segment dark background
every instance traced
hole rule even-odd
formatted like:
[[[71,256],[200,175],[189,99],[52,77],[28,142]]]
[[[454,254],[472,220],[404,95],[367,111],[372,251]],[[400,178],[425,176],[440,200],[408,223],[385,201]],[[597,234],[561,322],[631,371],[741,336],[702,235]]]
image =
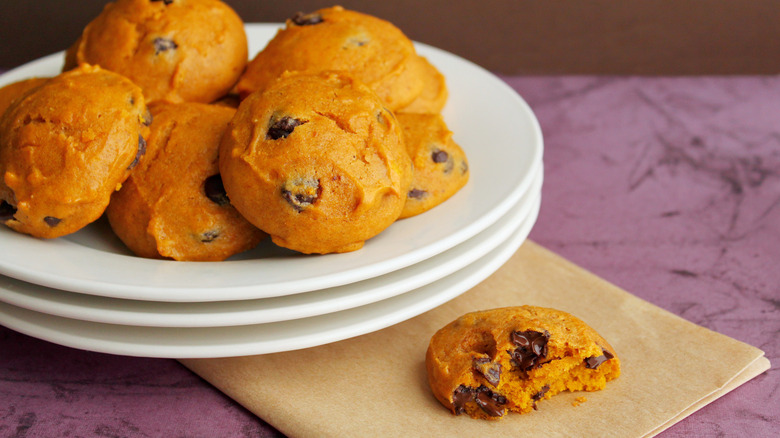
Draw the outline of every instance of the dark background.
[[[466,1],[426,0],[360,1],[342,0],[342,6],[379,16],[394,23],[413,39],[451,51],[495,72],[510,74],[752,74],[772,74],[780,72],[780,0],[470,0]],[[101,11],[107,0],[0,0],[0,68],[11,68],[49,53],[65,49],[75,40],[84,26]],[[279,22],[299,11],[307,12],[337,3],[332,1],[300,0],[294,1],[226,0],[246,22]]]

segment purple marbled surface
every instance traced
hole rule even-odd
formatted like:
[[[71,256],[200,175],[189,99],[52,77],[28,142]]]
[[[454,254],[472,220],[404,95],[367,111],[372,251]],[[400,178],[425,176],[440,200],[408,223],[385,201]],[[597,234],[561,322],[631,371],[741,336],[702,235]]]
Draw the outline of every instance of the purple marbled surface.
[[[546,139],[542,214],[530,236],[535,241],[642,298],[698,324],[763,349],[773,364],[773,368],[665,431],[663,437],[714,436],[773,436],[780,428],[780,271],[776,266],[780,260],[780,77],[661,78],[607,77],[509,77],[504,79],[528,101],[539,118]],[[43,436],[278,436],[277,432],[173,360],[120,357],[61,347],[0,327],[0,436],[22,437]]]
[[[507,78],[508,83],[527,99],[538,116],[545,136],[545,176],[541,215],[530,237],[535,241],[638,296],[688,320],[764,350],[773,365],[770,370],[669,429],[663,436],[674,437],[707,436],[776,436],[780,428],[780,270],[777,266],[780,261],[780,77],[644,78],[565,77],[561,78]]]

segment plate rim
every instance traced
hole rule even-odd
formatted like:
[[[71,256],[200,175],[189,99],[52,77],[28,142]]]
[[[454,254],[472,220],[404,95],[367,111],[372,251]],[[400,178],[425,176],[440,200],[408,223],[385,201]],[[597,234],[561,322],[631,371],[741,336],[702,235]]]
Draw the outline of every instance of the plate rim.
[[[216,327],[270,323],[316,316],[366,305],[399,295],[434,282],[470,264],[502,244],[500,235],[511,234],[526,223],[536,202],[540,199],[543,180],[543,169],[539,169],[529,190],[507,214],[485,230],[455,247],[421,262],[424,266],[412,266],[380,276],[326,290],[313,291],[314,302],[302,302],[274,308],[268,307],[268,300],[305,300],[305,294],[268,298],[221,302],[153,302],[137,300],[128,300],[141,305],[161,305],[173,308],[194,305],[199,308],[196,313],[177,312],[161,313],[144,313],[140,310],[127,311],[127,306],[134,305],[126,300],[107,297],[92,296],[48,288],[12,279],[17,284],[10,290],[0,283],[0,301],[32,311],[73,319],[119,325],[161,327]],[[42,289],[45,295],[64,292],[66,301],[41,297],[36,290],[22,290],[28,285]],[[331,299],[327,296],[332,290],[345,287],[349,288],[358,287],[362,289]],[[103,306],[84,307],[77,302],[91,299],[106,300]],[[388,285],[386,276],[409,276],[402,271],[414,268],[413,279],[395,279]],[[220,309],[217,317],[203,309],[211,305],[240,308],[229,310]],[[420,273],[420,269],[433,271],[433,276]],[[508,222],[493,230],[504,218]],[[440,268],[442,257],[447,267]],[[469,246],[469,241],[471,248],[464,252],[463,246]],[[30,292],[38,295],[29,296]]]
[[[6,327],[24,334],[69,347],[104,353],[131,356],[182,359],[230,357],[273,353],[303,349],[327,344],[374,332],[412,318],[438,306],[464,293],[488,277],[497,270],[511,257],[527,238],[532,226],[522,233],[513,234],[501,245],[473,264],[438,281],[390,299],[360,307],[304,319],[246,326],[186,328],[170,327],[142,327],[115,325],[70,319],[27,310],[5,303],[0,303],[0,319]],[[232,330],[273,330],[273,325],[287,325],[309,320],[328,321],[347,321],[358,312],[368,309],[377,312],[390,301],[411,302],[408,306],[400,305],[390,312],[382,312],[381,318],[364,316],[357,322],[316,331],[320,337],[301,335],[268,341],[240,342],[226,345],[224,333],[217,333]],[[209,331],[215,342],[209,346],[205,340],[197,346],[194,342],[182,342],[189,345],[155,344],[144,345],[125,341],[89,338],[73,334],[68,325],[83,326],[80,330],[105,335],[111,330],[99,330],[105,325],[129,332],[134,329],[148,332],[138,338],[160,340],[153,332],[159,330],[180,333],[190,330],[199,331],[193,337]],[[47,328],[31,322],[29,316],[50,321]],[[535,224],[541,206],[540,197],[531,213]],[[12,316],[9,324],[8,311],[27,314],[27,318]],[[442,289],[438,283],[448,280],[453,284]],[[415,299],[417,295],[422,295],[424,299]],[[466,272],[470,267],[474,272]]]

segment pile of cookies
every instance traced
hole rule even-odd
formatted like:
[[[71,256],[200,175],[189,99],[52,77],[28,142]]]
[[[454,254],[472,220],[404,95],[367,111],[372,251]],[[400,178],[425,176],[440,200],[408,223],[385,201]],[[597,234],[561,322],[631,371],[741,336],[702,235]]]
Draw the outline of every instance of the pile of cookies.
[[[0,221],[14,230],[43,238],[54,238],[78,231],[105,213],[115,233],[138,256],[182,260],[222,260],[253,247],[268,235],[275,244],[304,253],[352,252],[399,219],[423,213],[448,199],[468,181],[468,161],[439,114],[448,98],[445,77],[415,50],[413,43],[397,28],[385,20],[336,6],[307,14],[297,13],[250,62],[242,19],[220,0],[118,0],[107,5],[66,52],[63,73],[53,78],[34,78],[0,88]]]

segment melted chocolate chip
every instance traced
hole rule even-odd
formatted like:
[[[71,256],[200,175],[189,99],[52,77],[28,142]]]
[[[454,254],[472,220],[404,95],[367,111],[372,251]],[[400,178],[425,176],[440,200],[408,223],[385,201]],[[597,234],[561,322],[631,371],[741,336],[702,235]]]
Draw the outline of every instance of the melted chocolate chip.
[[[503,407],[507,402],[506,397],[495,393],[483,385],[475,389],[461,385],[453,392],[453,404],[456,416],[464,412],[466,404],[473,401],[488,415],[494,417],[502,417],[505,413],[505,408]]]
[[[305,178],[300,178],[285,182],[281,190],[281,195],[296,211],[300,212],[309,207],[316,201],[319,195],[320,189],[319,181],[315,179]]]
[[[449,158],[448,152],[440,150],[436,150],[432,152],[431,157],[434,163],[442,163],[446,162]]]
[[[201,242],[205,243],[209,243],[213,241],[218,237],[219,237],[219,232],[215,230],[211,230],[204,233],[202,233]]]
[[[285,116],[280,119],[274,120],[272,118],[269,122],[269,126],[266,139],[276,140],[280,138],[286,138],[293,132],[296,127],[306,123],[307,122],[287,116]]]
[[[592,369],[596,369],[604,362],[613,358],[615,356],[610,352],[602,348],[603,354],[599,356],[595,356],[587,358],[584,361],[586,367]]]
[[[469,168],[467,163],[466,161],[462,161],[460,166],[461,174],[464,175],[468,172]]]
[[[204,194],[213,202],[220,206],[228,205],[230,201],[225,190],[220,174],[216,174],[208,177],[204,182]]]
[[[313,25],[318,24],[323,22],[322,14],[316,13],[305,14],[301,12],[297,12],[291,19],[293,23],[299,26]]]
[[[50,216],[46,216],[43,220],[48,226],[53,228],[57,226],[61,221],[61,219],[59,218],[54,217]]]
[[[494,417],[502,417],[505,413],[505,409],[503,405],[505,405],[507,401],[505,397],[495,393],[483,385],[476,389],[476,393],[475,400],[478,406],[488,415]]]
[[[454,392],[452,397],[453,401],[453,405],[455,409],[455,414],[458,415],[464,412],[466,403],[474,400],[474,392],[472,388],[467,387],[461,384]]]
[[[5,201],[1,201],[0,204],[0,221],[4,222],[13,219],[14,216],[17,210],[16,207]]]
[[[158,37],[153,40],[155,51],[155,55],[159,55],[162,52],[178,49],[178,45],[171,39],[160,37]]]
[[[139,134],[138,138],[138,142],[137,153],[133,161],[128,167],[127,170],[133,169],[139,162],[141,158],[146,152],[147,143],[143,137]]]
[[[501,368],[501,364],[492,362],[488,357],[473,358],[473,369],[483,375],[484,377],[492,386],[497,387],[500,381]]]
[[[408,198],[416,199],[420,199],[424,198],[427,194],[427,191],[418,189],[412,189],[407,193]]]
[[[162,1],[166,6],[172,4],[174,0],[149,0],[152,2],[158,2]]]
[[[549,332],[545,331],[544,333],[533,331],[527,331],[521,332],[515,331],[511,333],[511,342],[518,347],[514,350],[509,352],[514,362],[521,370],[526,371],[536,367],[540,366],[540,359],[544,359],[547,354],[547,342],[549,339]]]

